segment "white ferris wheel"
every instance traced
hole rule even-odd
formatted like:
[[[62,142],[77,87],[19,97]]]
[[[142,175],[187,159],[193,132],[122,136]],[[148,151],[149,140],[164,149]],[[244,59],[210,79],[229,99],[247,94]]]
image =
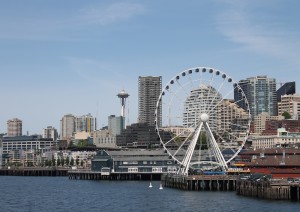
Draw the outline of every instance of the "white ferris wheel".
[[[249,135],[251,118],[249,105],[245,94],[237,82],[223,72],[212,68],[204,67],[198,67],[185,70],[178,74],[166,84],[162,91],[156,105],[155,117],[156,131],[161,144],[166,152],[174,159],[179,166],[177,173],[187,175],[192,171],[203,171],[212,170],[226,171],[228,168],[228,163],[235,158],[244,146]],[[233,152],[229,157],[225,156],[220,152],[224,149],[229,149]],[[234,99],[234,93],[239,98]]]

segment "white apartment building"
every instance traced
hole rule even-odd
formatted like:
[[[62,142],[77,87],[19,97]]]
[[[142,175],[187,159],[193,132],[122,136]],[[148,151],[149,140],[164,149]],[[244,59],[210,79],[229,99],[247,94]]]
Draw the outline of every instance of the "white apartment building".
[[[200,88],[192,90],[190,94],[187,98],[184,103],[183,122],[183,127],[188,128],[195,128],[197,125],[199,120],[198,116],[199,117],[202,113],[210,111],[210,117],[208,122],[211,128],[212,131],[216,130],[217,120],[217,110],[216,106],[218,102],[222,100],[221,94],[216,91],[216,89],[210,86],[205,85],[201,85]]]

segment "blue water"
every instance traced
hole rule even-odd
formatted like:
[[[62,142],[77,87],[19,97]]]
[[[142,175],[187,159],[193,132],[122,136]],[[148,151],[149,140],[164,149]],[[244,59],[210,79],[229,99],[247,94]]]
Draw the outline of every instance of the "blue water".
[[[285,201],[270,201],[238,196],[233,192],[198,192],[184,191],[166,188],[159,190],[159,181],[152,182],[153,187],[149,189],[149,182],[143,181],[100,181],[70,180],[66,177],[28,177],[0,176],[0,211],[56,211],[83,211],[87,212],[92,211],[188,211],[235,211],[239,212],[251,211],[255,212],[272,211],[282,211],[286,212],[291,211],[299,211],[300,207],[300,203]]]

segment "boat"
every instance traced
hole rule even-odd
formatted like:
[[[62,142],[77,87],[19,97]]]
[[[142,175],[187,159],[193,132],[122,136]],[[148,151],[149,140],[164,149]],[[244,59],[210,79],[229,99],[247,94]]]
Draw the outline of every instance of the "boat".
[[[159,189],[162,190],[163,188],[162,184],[161,183]]]
[[[150,182],[149,188],[152,188],[152,183]]]

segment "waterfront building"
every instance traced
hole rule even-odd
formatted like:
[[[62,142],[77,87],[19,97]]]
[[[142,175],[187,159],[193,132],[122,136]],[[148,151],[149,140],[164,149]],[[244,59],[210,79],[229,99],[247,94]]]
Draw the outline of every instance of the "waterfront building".
[[[251,173],[260,173],[264,175],[272,175],[273,178],[278,178],[282,179],[291,177],[298,178],[300,177],[300,166],[299,161],[300,153],[300,149],[290,148],[260,148],[258,149],[248,150],[240,153],[238,157],[239,157],[239,161],[237,161],[237,164],[241,165],[245,168],[249,168]]]
[[[284,116],[270,116],[268,113],[264,112],[260,114],[254,118],[254,133],[259,134],[261,134],[265,129],[266,121],[275,120],[283,120],[284,118]]]
[[[92,167],[91,167],[93,171],[100,171],[104,168],[110,168],[111,172],[120,173],[175,173],[177,169],[177,165],[174,160],[169,158],[168,154],[165,153],[161,150],[136,150],[122,151],[118,151],[100,150],[97,154],[92,161]]]
[[[14,118],[15,119],[11,119],[7,121],[7,136],[10,137],[18,136],[22,136],[22,121],[20,119]]]
[[[70,140],[72,137],[75,130],[75,117],[71,114],[67,114],[61,119],[60,124],[60,131],[61,129],[60,135],[60,139],[63,140]]]
[[[56,141],[58,137],[58,133],[56,129],[54,127],[50,126],[47,126],[49,127],[43,129],[43,138],[49,138],[54,140],[52,141]]]
[[[283,85],[276,91],[277,101],[278,102],[280,102],[281,101],[281,97],[284,95],[292,95],[296,93],[296,83],[294,82],[286,82],[288,83],[284,83],[284,85]]]
[[[41,152],[45,152],[50,150],[55,144],[55,142],[51,139],[47,138],[43,138],[40,136],[34,135],[32,136],[25,136],[7,137],[3,137],[2,141],[3,153],[9,153],[9,151],[14,150],[35,150]]]
[[[278,102],[278,114],[281,115],[285,112],[288,112],[291,116],[291,118],[295,120],[298,119],[298,118],[300,114],[300,95],[292,94],[290,95],[283,95],[281,96],[281,100],[282,101]]]
[[[266,112],[273,116],[277,115],[277,109],[276,86],[276,80],[273,78],[267,78],[267,76],[259,76],[255,77],[251,77],[246,79],[247,80],[242,80],[238,83],[244,92],[248,101],[251,115],[252,119],[263,112]],[[239,101],[242,99],[242,95],[239,93],[238,89],[234,89],[234,99],[241,108],[247,110],[247,106],[243,102],[245,101]]]
[[[162,78],[161,76],[157,77],[150,76],[142,77],[140,75],[138,83],[138,122],[141,123],[146,123],[150,126],[155,126],[155,115],[156,105],[160,95],[162,88]],[[162,124],[162,118],[161,120],[162,112],[162,108],[160,104],[157,115],[158,125],[159,126],[163,125]]]
[[[267,148],[282,147],[286,147],[299,146],[300,142],[300,132],[290,132],[285,130],[287,129],[283,128],[279,128],[278,130],[277,128],[277,135],[263,136],[252,137],[252,146],[254,149]]]

